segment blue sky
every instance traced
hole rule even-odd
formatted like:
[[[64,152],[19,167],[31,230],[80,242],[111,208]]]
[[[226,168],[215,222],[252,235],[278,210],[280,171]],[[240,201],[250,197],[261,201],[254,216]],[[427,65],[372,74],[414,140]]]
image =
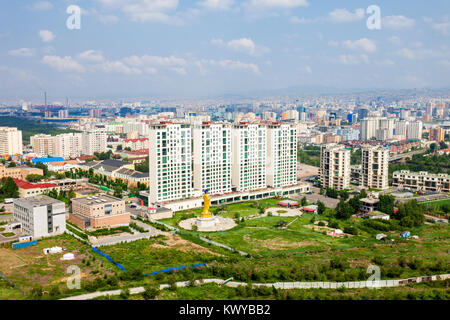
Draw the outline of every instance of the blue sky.
[[[450,83],[450,2],[446,0],[419,1],[351,0],[335,1],[303,0],[72,0],[23,0],[19,1],[2,1],[0,17],[0,100],[40,100],[43,91],[47,91],[52,99],[77,98],[81,99],[180,96],[199,97],[301,86],[322,86],[340,88],[385,88],[448,87]],[[82,8],[80,30],[70,30],[66,27],[67,9],[71,4]],[[368,30],[366,23],[369,16],[365,11],[372,4],[381,8],[381,30]]]

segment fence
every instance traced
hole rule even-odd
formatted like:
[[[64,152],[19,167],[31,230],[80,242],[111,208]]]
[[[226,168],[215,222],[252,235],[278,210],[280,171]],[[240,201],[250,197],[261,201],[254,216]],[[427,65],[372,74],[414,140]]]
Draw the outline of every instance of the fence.
[[[173,270],[177,270],[189,268],[202,267],[207,265],[204,263],[199,263],[201,264],[197,264],[189,266],[184,266],[176,267],[165,269],[158,271],[157,271],[150,273],[144,274],[144,276],[153,275],[157,275],[155,274],[169,272]]]
[[[126,271],[126,269],[120,264],[116,262],[110,257],[106,254],[98,250],[97,248],[93,247],[92,248],[93,250],[99,254],[104,257],[109,261],[119,267],[121,270]]]
[[[248,253],[241,251],[239,251],[229,246],[219,243],[203,237],[199,236],[199,239],[212,245],[214,245],[231,251],[236,252],[237,252],[242,255],[246,256],[250,255]]]

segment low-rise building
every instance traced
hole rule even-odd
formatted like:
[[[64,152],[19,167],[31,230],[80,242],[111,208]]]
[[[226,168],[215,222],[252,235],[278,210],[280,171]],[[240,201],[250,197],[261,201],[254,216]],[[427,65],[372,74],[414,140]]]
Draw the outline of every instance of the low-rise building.
[[[411,172],[408,170],[401,170],[393,173],[393,187],[415,191],[440,192],[450,192],[450,175],[446,174],[431,174],[425,171],[415,172]]]
[[[70,208],[69,221],[74,224],[83,229],[113,227],[129,225],[130,221],[130,213],[126,211],[125,201],[106,194],[99,194],[97,195],[72,199]]]
[[[25,234],[30,235],[35,239],[45,237],[58,235],[64,233],[66,229],[66,214],[64,202],[52,198],[44,195],[39,195],[31,197],[16,199],[14,201],[14,211],[13,216],[15,220],[21,224],[22,232]]]
[[[43,175],[43,170],[38,168],[24,167],[12,167],[0,166],[0,179],[5,178],[12,177],[10,178],[16,179],[25,180],[28,175],[33,174],[39,175]]]
[[[25,198],[43,194],[49,191],[53,190],[60,191],[61,187],[53,183],[30,183],[30,182],[19,179],[13,179],[19,189],[19,194],[20,198]]]

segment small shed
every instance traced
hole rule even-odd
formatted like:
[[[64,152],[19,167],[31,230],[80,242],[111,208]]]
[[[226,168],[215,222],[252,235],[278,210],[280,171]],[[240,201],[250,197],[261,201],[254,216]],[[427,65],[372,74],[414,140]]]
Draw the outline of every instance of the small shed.
[[[384,240],[386,237],[386,235],[384,234],[377,234],[376,237],[377,240]]]
[[[406,232],[403,232],[399,235],[404,238],[410,237],[410,231],[404,231]]]
[[[75,257],[73,253],[67,253],[63,255],[62,260],[73,260]]]
[[[313,214],[317,214],[318,212],[318,206],[316,205],[308,205],[310,206],[305,206],[301,208],[302,211]]]

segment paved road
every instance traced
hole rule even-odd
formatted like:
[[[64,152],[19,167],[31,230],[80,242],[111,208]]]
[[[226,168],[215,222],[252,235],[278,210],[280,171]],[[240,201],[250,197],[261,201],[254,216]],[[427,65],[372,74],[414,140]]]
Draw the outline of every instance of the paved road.
[[[426,152],[427,150],[425,149],[421,149],[423,150],[419,150],[403,154],[399,154],[394,156],[391,156],[389,162],[397,161],[404,158],[411,157],[414,155],[418,154],[422,154]]]
[[[308,203],[314,203],[318,201],[318,200],[322,201],[325,205],[326,206],[330,208],[335,208],[340,200],[327,197],[324,195],[320,195],[319,193],[319,189],[315,187],[311,187],[312,194],[307,194],[293,195],[292,198],[296,200],[301,200],[305,196],[308,201]]]

